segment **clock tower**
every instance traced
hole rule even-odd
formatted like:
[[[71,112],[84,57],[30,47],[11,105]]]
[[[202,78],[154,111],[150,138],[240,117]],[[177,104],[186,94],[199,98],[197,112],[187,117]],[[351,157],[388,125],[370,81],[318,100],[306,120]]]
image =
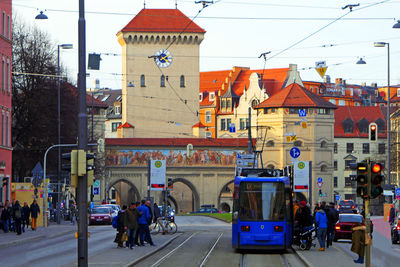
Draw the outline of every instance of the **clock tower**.
[[[122,48],[122,124],[130,127],[120,127],[118,137],[129,138],[133,137],[160,138],[177,138],[193,137],[192,126],[199,122],[199,48],[206,32],[177,9],[143,9],[117,34],[118,40]]]

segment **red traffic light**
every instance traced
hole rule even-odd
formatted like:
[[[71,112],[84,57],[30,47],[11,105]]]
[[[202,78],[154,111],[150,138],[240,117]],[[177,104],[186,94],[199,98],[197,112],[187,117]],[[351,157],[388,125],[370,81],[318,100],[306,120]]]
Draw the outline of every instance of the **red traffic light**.
[[[371,130],[374,130],[372,131],[376,130],[376,126],[375,125],[371,125]]]
[[[382,165],[378,163],[374,164],[372,166],[372,171],[373,173],[377,173],[381,172],[382,168]]]

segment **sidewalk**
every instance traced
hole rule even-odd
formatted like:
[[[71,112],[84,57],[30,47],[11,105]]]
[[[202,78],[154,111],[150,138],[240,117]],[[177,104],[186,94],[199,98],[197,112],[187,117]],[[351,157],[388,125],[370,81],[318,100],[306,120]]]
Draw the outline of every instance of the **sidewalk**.
[[[152,239],[156,246],[151,246],[147,244],[143,247],[137,247],[135,246],[132,250],[127,248],[118,248],[116,244],[110,243],[109,248],[97,254],[89,255],[89,259],[88,262],[89,266],[133,266],[142,260],[150,256],[160,250],[164,248],[173,241],[173,240],[181,235],[181,233],[177,233],[172,235],[152,235]],[[73,265],[65,265],[68,266],[78,266],[75,262]]]
[[[21,235],[17,235],[16,232],[11,232],[5,233],[0,229],[0,248],[6,246],[15,245],[21,243],[44,238],[51,238],[74,232],[77,230],[77,224],[73,225],[68,221],[61,221],[61,224],[59,225],[55,223],[50,224],[47,228],[39,227],[34,232],[30,227],[24,231]]]

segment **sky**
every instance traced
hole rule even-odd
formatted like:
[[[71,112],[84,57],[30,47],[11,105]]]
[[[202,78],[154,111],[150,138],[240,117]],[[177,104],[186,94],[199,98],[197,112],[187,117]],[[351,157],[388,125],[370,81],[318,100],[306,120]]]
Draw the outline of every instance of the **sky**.
[[[337,78],[342,78],[349,84],[376,83],[380,86],[386,86],[388,82],[388,51],[386,47],[374,47],[374,42],[386,42],[390,44],[390,75],[391,85],[400,84],[400,29],[391,28],[400,18],[400,0],[368,0],[364,1],[340,0],[320,1],[308,0],[221,0],[202,9],[202,5],[188,0],[146,0],[146,8],[175,8],[176,3],[181,11],[190,18],[194,18],[195,23],[207,31],[200,47],[200,71],[228,70],[235,66],[249,67],[253,69],[285,68],[292,64],[297,64],[302,79],[308,81],[323,81],[315,69],[315,62],[325,61],[328,68],[326,73],[333,81]],[[121,48],[117,41],[116,35],[144,6],[144,0],[85,0],[86,36],[86,53],[102,53],[101,71],[89,70],[90,75],[87,79],[87,88],[93,87],[95,79],[100,79],[100,86],[115,89],[121,89],[122,70],[121,59]],[[47,32],[55,45],[72,43],[75,49],[62,51],[60,57],[62,64],[67,70],[70,77],[75,81],[78,71],[78,34],[79,0],[12,0],[13,14],[29,25],[34,25]],[[48,20],[34,20],[41,10],[48,16]],[[361,57],[367,62],[364,66],[355,64]],[[361,4],[351,10],[343,7],[351,4]],[[270,51],[265,60],[259,54]]]

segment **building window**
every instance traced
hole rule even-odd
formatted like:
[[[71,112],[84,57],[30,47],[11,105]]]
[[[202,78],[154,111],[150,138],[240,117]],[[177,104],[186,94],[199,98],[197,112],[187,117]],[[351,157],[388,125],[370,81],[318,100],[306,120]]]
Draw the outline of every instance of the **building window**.
[[[205,122],[207,123],[211,123],[212,119],[211,121],[211,111],[206,111],[205,116]]]
[[[10,92],[10,79],[11,81],[10,76],[10,64],[9,59],[7,59],[7,63],[6,78],[6,91],[9,92]]]
[[[320,167],[320,171],[323,172],[327,172],[327,166],[325,165],[323,165]]]
[[[207,131],[206,133],[205,131],[205,137],[208,138],[212,138],[212,132]]]
[[[225,100],[221,100],[221,109],[225,108]]]
[[[345,134],[346,133],[353,133],[353,121],[349,118],[347,118],[347,119],[343,121],[342,126]]]
[[[160,87],[165,87],[165,77],[166,76],[162,75],[160,81]]]
[[[384,143],[380,143],[379,145],[378,143],[378,153],[381,154],[385,154],[385,144]]]
[[[145,87],[146,86],[145,83],[145,75],[142,74],[140,78],[140,85],[141,87]]]
[[[10,39],[10,17],[8,14],[7,19],[7,38]]]
[[[259,104],[259,103],[257,99],[253,99],[255,100],[252,100],[251,105],[253,107]]]
[[[112,132],[116,132],[118,127],[121,125],[121,122],[114,122],[116,123],[112,123]]]
[[[227,119],[227,130],[229,130],[229,128],[230,128],[232,123],[231,120],[232,119]]]
[[[329,115],[329,109],[321,108],[318,109],[318,114],[325,115]]]
[[[240,130],[243,130],[248,129],[248,125],[249,123],[248,118],[241,118],[240,121]]]
[[[7,111],[6,124],[6,146],[10,146],[10,121],[9,114]]]
[[[269,147],[274,147],[274,141],[271,140],[267,142],[266,146]]]
[[[345,101],[343,100],[339,100],[339,101],[338,105],[341,106],[345,106]]]
[[[215,97],[215,93],[213,92],[211,92],[210,95],[209,99],[211,100],[209,101],[214,101]]]
[[[369,154],[370,152],[370,144],[368,143],[364,143],[362,144],[363,150],[363,154]]]
[[[264,114],[268,114],[269,109],[265,108],[263,110]]]
[[[337,160],[334,160],[334,170],[337,171],[338,169],[338,164]]]
[[[3,14],[2,21],[3,25],[2,32],[3,36],[5,36],[5,21],[6,15],[4,11]]]
[[[181,75],[180,78],[180,87],[185,87],[185,79],[184,75]]]
[[[346,146],[346,153],[350,153],[349,154],[353,153],[354,149],[354,143],[347,143]]]
[[[338,144],[336,143],[334,143],[334,153],[337,154],[338,152]]]
[[[229,109],[231,108],[231,103],[230,99],[227,99],[226,104],[226,108]]]
[[[357,127],[359,128],[360,133],[368,133],[368,130],[369,122],[364,118],[357,123]]]
[[[345,160],[345,169],[347,170],[351,169],[351,165],[354,164],[356,164],[356,160]]]
[[[199,95],[199,100],[202,101],[203,99],[203,94],[201,92]]]
[[[295,141],[294,144],[295,147],[302,147],[302,141]]]
[[[220,130],[226,130],[227,129],[226,124],[226,119],[221,119],[220,122]]]
[[[2,111],[2,144],[5,145],[5,127],[6,129],[5,124],[5,113],[6,112]]]
[[[345,187],[352,187],[352,182],[350,177],[345,177]]]
[[[379,133],[385,133],[386,129],[385,128],[385,122],[380,118],[374,122],[377,124],[378,132]]]
[[[122,108],[119,106],[115,106],[115,115],[120,115],[121,113],[120,109]]]
[[[298,108],[290,108],[289,110],[289,114],[298,114]]]
[[[5,82],[6,82],[5,78],[6,74],[5,76],[6,71],[5,60],[3,57],[2,62],[2,68],[1,72],[2,82],[2,89],[4,90],[6,89]]]
[[[322,141],[320,145],[322,149],[323,148],[327,148],[328,147],[328,143],[326,141]]]
[[[333,181],[333,185],[336,189],[338,186],[338,177],[336,176],[335,175]]]

